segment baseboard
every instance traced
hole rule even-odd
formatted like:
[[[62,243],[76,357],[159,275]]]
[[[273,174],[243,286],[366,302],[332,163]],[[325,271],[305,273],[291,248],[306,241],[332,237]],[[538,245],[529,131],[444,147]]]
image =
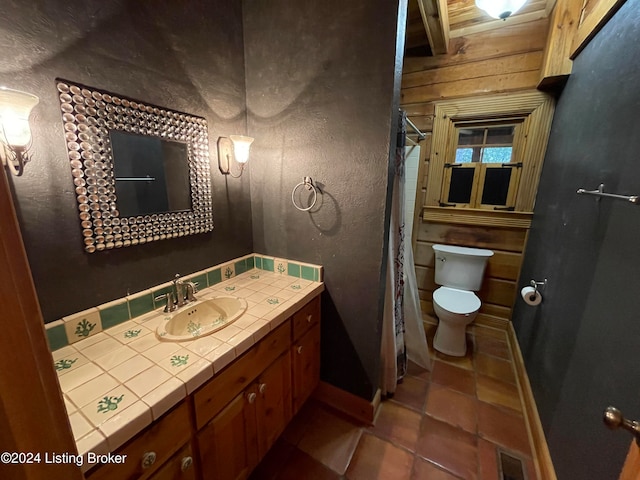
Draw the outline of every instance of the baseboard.
[[[337,410],[338,410],[358,421],[369,425],[373,425],[375,416],[380,404],[381,398],[381,392],[379,388],[374,396],[373,400],[369,401],[325,382],[320,381],[313,394],[313,397]]]
[[[521,398],[523,399],[525,415],[529,437],[532,445],[535,466],[537,475],[540,480],[557,480],[555,471],[550,454],[529,380],[526,371],[525,365],[513,326],[510,321],[507,330],[507,337],[510,345],[517,377],[521,391]]]

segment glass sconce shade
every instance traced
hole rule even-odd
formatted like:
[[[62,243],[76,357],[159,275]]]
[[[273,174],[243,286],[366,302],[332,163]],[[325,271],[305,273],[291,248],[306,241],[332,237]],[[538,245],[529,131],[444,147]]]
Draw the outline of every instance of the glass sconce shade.
[[[4,138],[7,144],[15,149],[26,148],[29,144],[31,140],[31,135],[29,123],[29,116],[32,109],[38,104],[39,100],[37,96],[27,93],[2,87],[0,87],[0,120],[4,134]]]
[[[234,150],[234,156],[236,161],[241,164],[245,164],[248,160],[249,156],[250,147],[255,138],[239,135],[230,135],[229,137],[233,144]]]
[[[476,6],[483,10],[493,18],[504,19],[516,13],[526,2],[526,0],[475,0]]]

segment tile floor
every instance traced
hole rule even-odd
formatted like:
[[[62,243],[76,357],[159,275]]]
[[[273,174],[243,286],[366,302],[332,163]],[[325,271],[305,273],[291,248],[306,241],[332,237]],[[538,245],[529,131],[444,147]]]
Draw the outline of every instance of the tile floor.
[[[449,357],[436,352],[433,356],[433,369],[427,372],[414,364],[392,398],[382,402],[373,426],[361,425],[313,399],[306,404],[252,475],[251,480],[334,480],[338,479],[361,480],[502,480],[498,465],[498,450],[522,460],[528,480],[536,479],[511,352],[503,331],[474,326],[468,336],[468,355],[461,358]],[[428,326],[426,333],[431,345],[436,326]]]

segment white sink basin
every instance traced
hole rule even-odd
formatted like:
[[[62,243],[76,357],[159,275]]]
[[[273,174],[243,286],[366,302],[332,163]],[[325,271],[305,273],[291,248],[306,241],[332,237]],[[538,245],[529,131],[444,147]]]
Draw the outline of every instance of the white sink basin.
[[[191,340],[208,335],[232,323],[240,317],[247,310],[247,303],[244,299],[232,296],[221,296],[195,302],[183,307],[177,312],[167,317],[157,328],[157,335],[161,340],[170,341],[182,341]]]

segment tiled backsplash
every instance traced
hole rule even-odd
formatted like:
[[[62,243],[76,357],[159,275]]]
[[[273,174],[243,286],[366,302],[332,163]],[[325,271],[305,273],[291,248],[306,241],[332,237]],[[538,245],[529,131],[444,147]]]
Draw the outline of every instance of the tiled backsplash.
[[[154,300],[172,289],[172,282],[170,281],[152,288],[107,303],[93,308],[64,317],[45,326],[50,348],[53,351],[91,336],[164,306],[165,300]],[[321,266],[308,264],[256,254],[252,254],[182,277],[186,281],[197,282],[199,290],[210,287],[254,268],[317,282],[323,281],[323,270]]]

